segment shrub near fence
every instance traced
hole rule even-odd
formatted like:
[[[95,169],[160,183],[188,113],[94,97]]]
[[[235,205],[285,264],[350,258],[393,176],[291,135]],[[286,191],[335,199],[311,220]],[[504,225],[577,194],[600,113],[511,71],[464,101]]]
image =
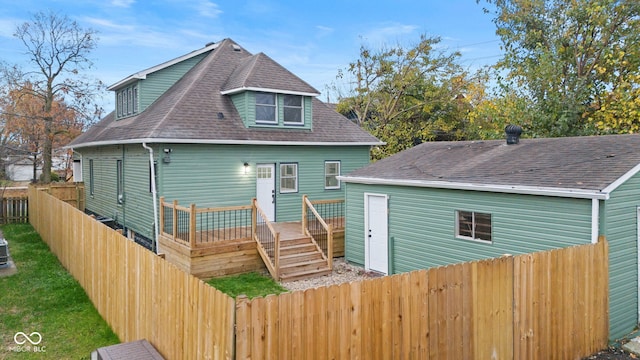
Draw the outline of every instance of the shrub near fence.
[[[31,223],[68,271],[79,281],[99,312],[123,342],[147,338],[167,359],[230,359],[234,357],[233,352],[234,300],[196,278],[181,271],[171,264],[73,207],[32,186],[29,190]]]

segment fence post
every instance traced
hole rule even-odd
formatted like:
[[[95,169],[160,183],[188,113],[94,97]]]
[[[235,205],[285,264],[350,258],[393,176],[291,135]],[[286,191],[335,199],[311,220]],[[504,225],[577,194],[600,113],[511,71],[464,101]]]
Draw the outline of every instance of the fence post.
[[[302,234],[304,234],[307,227],[307,196],[305,193],[302,198],[302,222],[301,220],[302,226]]]
[[[172,220],[172,233],[173,241],[176,241],[177,235],[177,220],[178,216],[177,209],[178,201],[174,199],[172,209],[173,213]]]
[[[190,208],[189,217],[190,221],[189,234],[189,239],[190,245],[192,249],[195,248],[195,244],[196,222],[196,206],[195,204],[191,204]]]
[[[333,268],[332,266],[333,258],[333,224],[328,224],[328,228],[327,241],[328,241],[327,248],[328,265],[330,270],[334,269]]]
[[[256,198],[252,198],[252,240],[255,240],[256,238],[257,218],[257,213],[256,204],[257,200]]]
[[[276,280],[280,280],[279,276],[280,268],[279,264],[280,252],[280,234],[278,231],[275,235],[275,239],[274,264],[276,276]]]
[[[159,233],[164,233],[165,225],[165,214],[164,201],[164,197],[160,197],[159,214]]]

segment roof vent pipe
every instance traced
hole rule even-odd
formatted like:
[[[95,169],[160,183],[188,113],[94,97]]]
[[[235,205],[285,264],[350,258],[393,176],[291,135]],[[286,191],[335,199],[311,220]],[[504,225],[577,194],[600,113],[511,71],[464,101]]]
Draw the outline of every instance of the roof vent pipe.
[[[522,129],[520,126],[516,125],[508,125],[505,127],[506,139],[507,145],[518,144],[519,142],[520,135],[522,134]]]

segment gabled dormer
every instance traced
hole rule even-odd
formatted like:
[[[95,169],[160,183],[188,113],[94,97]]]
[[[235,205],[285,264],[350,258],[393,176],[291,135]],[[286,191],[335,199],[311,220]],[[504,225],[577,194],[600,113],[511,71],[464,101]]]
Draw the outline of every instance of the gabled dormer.
[[[230,96],[246,127],[277,128],[312,129],[312,98],[320,95],[318,91],[262,53],[244,59],[236,68],[222,89],[221,95]]]
[[[219,43],[210,43],[203,48],[158,65],[136,73],[108,87],[108,90],[115,92],[115,102],[116,108],[115,115],[117,120],[136,115],[143,111],[155,101],[199,62],[212,51],[219,46]]]

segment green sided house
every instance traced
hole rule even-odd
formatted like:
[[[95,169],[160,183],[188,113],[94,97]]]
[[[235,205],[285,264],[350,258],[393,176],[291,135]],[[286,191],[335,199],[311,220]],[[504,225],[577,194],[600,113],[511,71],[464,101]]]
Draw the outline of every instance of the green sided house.
[[[630,332],[638,325],[638,271],[640,202],[640,135],[609,136],[511,140],[510,144],[500,141],[435,142],[422,144],[340,177],[346,188],[346,259],[369,269],[390,274],[512,254],[520,254],[594,242],[604,235],[609,243],[610,265],[610,339],[617,339]]]
[[[158,245],[158,251],[187,271],[205,277],[255,270],[266,265],[275,277],[284,278],[324,269],[332,264],[326,245],[329,225],[336,231],[343,225],[331,222],[343,219],[344,189],[336,177],[369,164],[369,147],[382,143],[316,98],[318,91],[261,52],[254,56],[229,38],[180,57],[131,75],[109,87],[116,97],[116,109],[70,144],[80,162],[76,178],[82,178],[86,188],[86,210],[102,219],[111,221],[131,238],[150,247]],[[306,258],[294,258],[305,245],[308,252],[319,250],[324,266],[312,261],[309,253]],[[222,253],[222,243],[225,250],[234,249],[238,252],[228,254],[226,260],[207,258],[207,254]],[[279,228],[277,224],[299,222],[295,227]],[[310,220],[302,219],[303,212]]]

